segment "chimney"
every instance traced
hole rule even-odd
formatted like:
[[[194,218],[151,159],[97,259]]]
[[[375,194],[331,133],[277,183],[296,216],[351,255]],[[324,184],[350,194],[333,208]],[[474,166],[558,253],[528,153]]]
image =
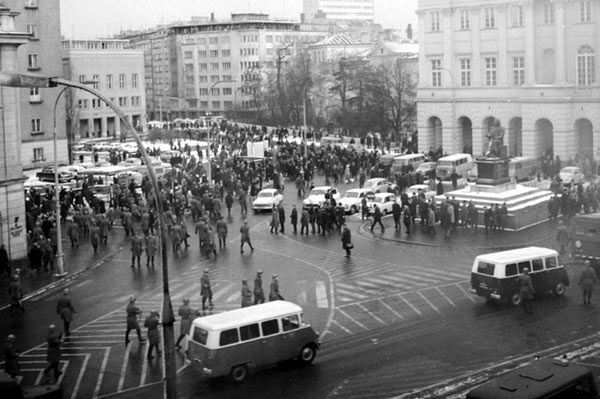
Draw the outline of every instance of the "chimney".
[[[406,32],[407,39],[412,40],[413,36],[413,32],[411,24],[410,23],[407,25]]]
[[[210,17],[210,22],[215,22],[214,13],[215,12],[211,12]]]

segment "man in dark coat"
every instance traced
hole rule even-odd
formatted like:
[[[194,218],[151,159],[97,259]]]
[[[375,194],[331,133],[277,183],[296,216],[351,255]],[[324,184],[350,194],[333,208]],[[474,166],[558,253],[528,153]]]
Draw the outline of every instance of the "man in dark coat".
[[[353,247],[351,240],[351,233],[349,229],[345,223],[342,228],[342,235],[341,240],[343,248],[346,252],[346,256],[348,259],[351,255],[351,251]]]
[[[394,225],[396,230],[400,230],[401,228],[400,219],[402,211],[402,207],[401,206],[398,202],[394,202],[392,206],[392,212],[394,223]]]
[[[290,218],[291,224],[293,228],[293,234],[297,234],[298,213],[298,212],[295,205],[293,205],[292,208],[291,215],[290,213]]]
[[[56,326],[52,324],[49,327],[49,331],[47,337],[47,360],[48,364],[43,372],[45,378],[51,369],[54,371],[54,375],[55,383],[57,382],[61,373],[59,369],[59,365],[61,354],[61,350],[60,346],[62,342],[62,336],[57,330]]]
[[[280,230],[282,234],[284,233],[285,215],[285,211],[284,207],[280,204],[278,207],[277,211],[279,215],[279,218]]]
[[[444,193],[444,188],[441,179],[439,179],[436,188],[436,195],[443,195]]]
[[[206,310],[206,302],[208,298],[210,308],[213,307],[212,292],[210,278],[208,273],[208,269],[205,269],[202,277],[201,278],[201,287],[202,307],[202,311]]]
[[[269,301],[281,300],[285,299],[280,295],[279,288],[278,276],[279,275],[275,274],[272,276],[272,280],[270,286]]]
[[[216,230],[218,237],[219,245],[219,249],[222,249],[226,247],[226,241],[227,237],[228,229],[226,222],[224,221],[222,215],[218,220],[216,224]]]
[[[529,274],[529,268],[524,268],[522,273],[517,279],[518,284],[520,288],[520,296],[523,307],[525,313],[532,314],[532,309],[531,301],[533,298],[533,294],[535,293],[530,275]]]
[[[183,338],[188,335],[191,327],[192,321],[194,316],[194,312],[192,310],[189,305],[189,299],[184,299],[182,304],[178,310],[178,314],[181,318],[180,329],[180,334],[176,342],[176,348],[181,348],[180,343]]]
[[[253,290],[254,298],[254,304],[261,304],[265,302],[265,298],[264,291],[262,285],[262,270],[258,270],[254,281],[254,292]]]
[[[306,231],[306,235],[308,235],[309,216],[309,212],[305,209],[303,209],[301,213],[300,221],[301,227],[301,233],[299,234],[303,235]]]
[[[373,219],[370,230],[373,231],[374,228],[377,223],[381,227],[382,233],[386,230],[382,223],[382,215],[381,211],[377,205],[375,204],[374,206]]]
[[[14,378],[19,375],[20,369],[18,360],[20,355],[16,347],[16,338],[14,334],[9,334],[7,338],[6,342],[4,346],[4,369],[7,374]]]
[[[131,235],[132,233],[131,246],[131,265],[132,269],[135,265],[135,263],[136,259],[137,261],[138,268],[141,267],[140,260],[142,254],[143,248],[143,243],[141,237],[137,236],[136,235],[134,231],[132,229]]]
[[[138,322],[138,318],[142,312],[140,308],[135,305],[136,297],[131,297],[128,305],[126,309],[127,317],[127,326],[125,338],[126,346],[130,342],[129,338],[129,334],[132,329],[135,329],[137,333],[140,344],[141,343],[145,342],[141,335],[140,327]]]
[[[23,292],[21,287],[19,278],[16,273],[11,279],[11,283],[9,285],[8,292],[10,300],[10,315],[12,316],[16,313],[18,309],[24,313],[25,309],[22,303]]]
[[[251,289],[249,288],[247,279],[243,279],[242,281],[241,298],[242,302],[241,303],[241,308],[251,306],[253,305],[252,294],[253,296]]]
[[[583,296],[583,304],[591,304],[591,298],[594,287],[597,283],[597,279],[595,271],[592,267],[589,260],[585,260],[585,267],[580,276],[579,284],[582,290]]]
[[[406,234],[410,234],[410,229],[412,222],[413,217],[409,206],[404,206],[403,209],[404,213],[403,218],[404,227],[405,225]]]
[[[68,288],[65,288],[62,296],[58,298],[57,307],[57,314],[59,314],[63,322],[63,329],[65,336],[70,336],[70,324],[73,318],[74,313],[76,313],[71,301]]]
[[[157,356],[161,356],[161,352],[159,347],[160,337],[158,327],[160,322],[159,319],[159,313],[155,311],[151,311],[149,316],[145,320],[144,325],[147,329],[147,333],[149,346],[148,348],[147,359],[149,360],[153,358],[153,349],[156,348]]]

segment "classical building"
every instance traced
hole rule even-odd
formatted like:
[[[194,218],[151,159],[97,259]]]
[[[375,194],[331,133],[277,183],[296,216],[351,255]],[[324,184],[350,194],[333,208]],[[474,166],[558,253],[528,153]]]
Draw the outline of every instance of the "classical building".
[[[552,0],[454,0],[419,0],[417,13],[419,18],[419,67],[418,112],[419,150],[426,152],[431,148],[441,146],[446,153],[471,152],[476,155],[482,154],[487,143],[485,136],[495,118],[506,128],[505,142],[511,155],[538,156],[545,152],[560,156],[564,160],[579,154],[600,158],[600,65],[594,56],[600,49],[600,1]]]
[[[143,49],[146,73],[146,95],[149,118],[153,119],[194,118],[201,115],[253,111],[255,108],[251,93],[243,91],[245,82],[255,78],[262,67],[274,66],[278,62],[293,57],[300,48],[319,41],[328,35],[327,31],[314,30],[310,24],[296,22],[271,20],[267,14],[232,14],[231,19],[226,21],[216,21],[212,18],[193,18],[190,22],[178,23],[144,32],[125,33],[119,36],[130,41],[130,48]]]
[[[146,125],[144,67],[144,55],[142,50],[128,49],[126,40],[99,40],[62,40],[64,76],[68,79],[82,83],[90,82],[91,87],[99,90],[115,104],[121,108],[134,128],[145,129]],[[71,138],[74,142],[82,138],[120,137],[121,132],[121,124],[119,119],[112,110],[102,101],[89,93],[79,90],[70,90],[66,103],[66,111],[69,122]]]
[[[329,19],[338,20],[343,20],[366,21],[372,22],[374,19],[374,0],[346,0],[342,1],[336,0],[303,0],[303,13],[306,20],[311,21],[316,17],[323,16]]]

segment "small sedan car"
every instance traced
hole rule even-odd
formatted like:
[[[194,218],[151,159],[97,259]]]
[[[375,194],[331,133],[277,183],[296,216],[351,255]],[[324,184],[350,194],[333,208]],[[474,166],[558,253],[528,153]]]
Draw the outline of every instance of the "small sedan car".
[[[309,196],[303,202],[303,209],[308,209],[314,206],[321,207],[325,201],[325,197],[328,193],[336,202],[340,200],[341,195],[337,188],[330,186],[320,186],[314,188],[310,191]]]
[[[369,189],[362,188],[357,188],[355,189],[351,189],[346,192],[344,197],[340,199],[339,203],[344,209],[345,213],[353,214],[358,212],[361,208],[363,198],[366,197],[368,202],[374,198],[374,192]]]
[[[260,191],[255,199],[252,203],[252,208],[255,213],[262,211],[272,211],[281,203],[283,199],[283,195],[279,193],[277,189],[272,188],[268,188]]]
[[[43,167],[42,171],[38,172],[36,175],[39,180],[42,181],[54,182],[54,166]],[[59,182],[67,182],[75,178],[75,175],[65,167],[58,166],[58,178]]]
[[[383,193],[388,192],[388,187],[392,189],[394,193],[397,193],[397,185],[391,182],[384,178],[372,178],[365,181],[363,188],[369,189],[375,193]]]
[[[390,214],[392,213],[393,204],[397,202],[397,198],[395,194],[391,193],[376,193],[373,199],[368,202],[369,214],[374,214],[374,205],[377,205],[383,215]]]
[[[559,174],[561,179],[565,185],[570,185],[582,183],[584,182],[584,176],[582,172],[579,167],[569,166],[568,167],[562,168]]]
[[[435,191],[431,190],[429,186],[425,184],[416,184],[418,185],[414,185],[407,188],[406,192],[409,197],[413,197],[413,192],[418,198],[422,192],[425,196],[425,200],[429,200],[435,197],[436,193]]]

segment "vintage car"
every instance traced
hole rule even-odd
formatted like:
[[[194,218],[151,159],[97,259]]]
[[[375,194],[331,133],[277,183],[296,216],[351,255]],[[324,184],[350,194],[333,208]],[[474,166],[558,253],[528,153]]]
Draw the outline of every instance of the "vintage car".
[[[275,209],[281,203],[283,199],[283,195],[279,193],[278,189],[271,188],[267,188],[260,191],[255,199],[252,203],[252,208],[255,213],[261,211],[271,211]]]
[[[325,203],[326,197],[326,193],[337,202],[341,199],[341,195],[338,189],[331,186],[320,186],[314,188],[310,191],[309,196],[303,202],[303,209],[307,209],[315,206],[320,207]]]
[[[375,193],[388,192],[388,187],[392,189],[394,193],[397,193],[397,185],[391,182],[384,178],[372,178],[365,181],[363,188],[369,189]]]
[[[343,206],[346,213],[354,214],[360,211],[363,197],[366,197],[368,201],[374,198],[374,193],[372,190],[364,188],[354,188],[356,189],[351,189],[346,192],[344,197],[340,198],[339,205]]]
[[[383,215],[391,214],[393,205],[395,203],[399,200],[398,199],[395,194],[391,193],[376,193],[372,199],[368,202],[369,214],[374,214],[374,206],[377,205]]]

